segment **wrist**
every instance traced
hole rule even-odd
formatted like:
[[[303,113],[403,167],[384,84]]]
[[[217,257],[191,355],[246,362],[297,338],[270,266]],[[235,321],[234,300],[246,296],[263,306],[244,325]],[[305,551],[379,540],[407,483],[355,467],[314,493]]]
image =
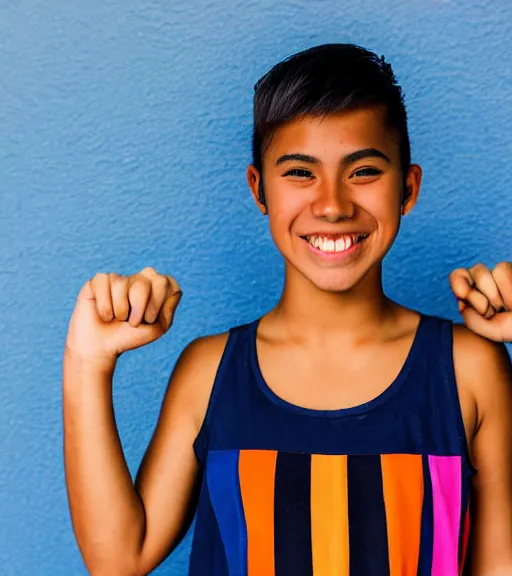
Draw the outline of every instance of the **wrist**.
[[[114,373],[117,362],[119,356],[112,356],[105,354],[90,355],[71,349],[66,342],[64,352],[64,363],[79,368],[88,372],[97,373],[104,375],[111,375]]]

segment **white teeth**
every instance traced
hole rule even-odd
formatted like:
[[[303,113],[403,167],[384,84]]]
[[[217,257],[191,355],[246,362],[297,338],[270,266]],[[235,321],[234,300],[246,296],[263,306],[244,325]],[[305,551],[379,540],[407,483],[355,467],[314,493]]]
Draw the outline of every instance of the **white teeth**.
[[[316,248],[324,252],[341,252],[349,249],[356,241],[356,237],[347,236],[342,238],[340,238],[335,241],[325,237],[314,236],[310,237],[307,237],[307,240]]]

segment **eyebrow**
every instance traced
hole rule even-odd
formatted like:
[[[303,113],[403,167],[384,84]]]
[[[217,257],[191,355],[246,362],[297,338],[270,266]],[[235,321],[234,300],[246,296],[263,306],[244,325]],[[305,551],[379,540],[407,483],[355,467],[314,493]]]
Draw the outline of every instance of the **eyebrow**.
[[[343,165],[349,165],[357,161],[365,158],[374,157],[381,158],[391,165],[391,160],[386,154],[375,148],[365,148],[350,153],[342,158],[341,163]],[[321,164],[321,162],[318,158],[306,154],[296,153],[286,154],[279,157],[276,162],[276,166],[289,161],[298,161],[315,165]]]

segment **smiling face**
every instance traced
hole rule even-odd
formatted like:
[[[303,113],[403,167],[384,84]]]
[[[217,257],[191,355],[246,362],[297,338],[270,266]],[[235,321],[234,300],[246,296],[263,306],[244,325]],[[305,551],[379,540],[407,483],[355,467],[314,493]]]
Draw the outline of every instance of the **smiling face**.
[[[412,164],[406,178],[408,201],[402,205],[402,177],[399,145],[384,125],[384,110],[377,108],[366,108],[320,117],[302,117],[278,128],[263,156],[264,189],[267,208],[258,202],[259,173],[253,165],[248,168],[247,177],[251,190],[263,213],[268,213],[271,234],[286,263],[288,279],[306,279],[322,290],[335,292],[348,291],[371,274],[380,276],[380,264],[392,245],[400,226],[401,215],[410,211],[416,202],[421,180],[421,167]]]

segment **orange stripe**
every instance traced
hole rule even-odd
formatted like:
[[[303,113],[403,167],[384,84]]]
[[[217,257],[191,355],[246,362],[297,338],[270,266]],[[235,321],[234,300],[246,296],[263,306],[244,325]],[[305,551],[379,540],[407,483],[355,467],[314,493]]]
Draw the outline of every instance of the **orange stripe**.
[[[313,572],[315,576],[349,576],[348,506],[347,491],[347,457],[335,455],[312,455],[311,460],[311,530],[313,565]]]
[[[424,501],[422,459],[421,455],[397,454],[387,454],[381,456],[381,460],[388,539],[390,570],[390,576],[401,576],[405,574],[416,574],[418,565],[420,544],[422,505]]]
[[[260,450],[241,450],[239,461],[239,474],[242,499],[247,527],[248,545],[248,576],[274,576],[274,489],[277,452]]]

